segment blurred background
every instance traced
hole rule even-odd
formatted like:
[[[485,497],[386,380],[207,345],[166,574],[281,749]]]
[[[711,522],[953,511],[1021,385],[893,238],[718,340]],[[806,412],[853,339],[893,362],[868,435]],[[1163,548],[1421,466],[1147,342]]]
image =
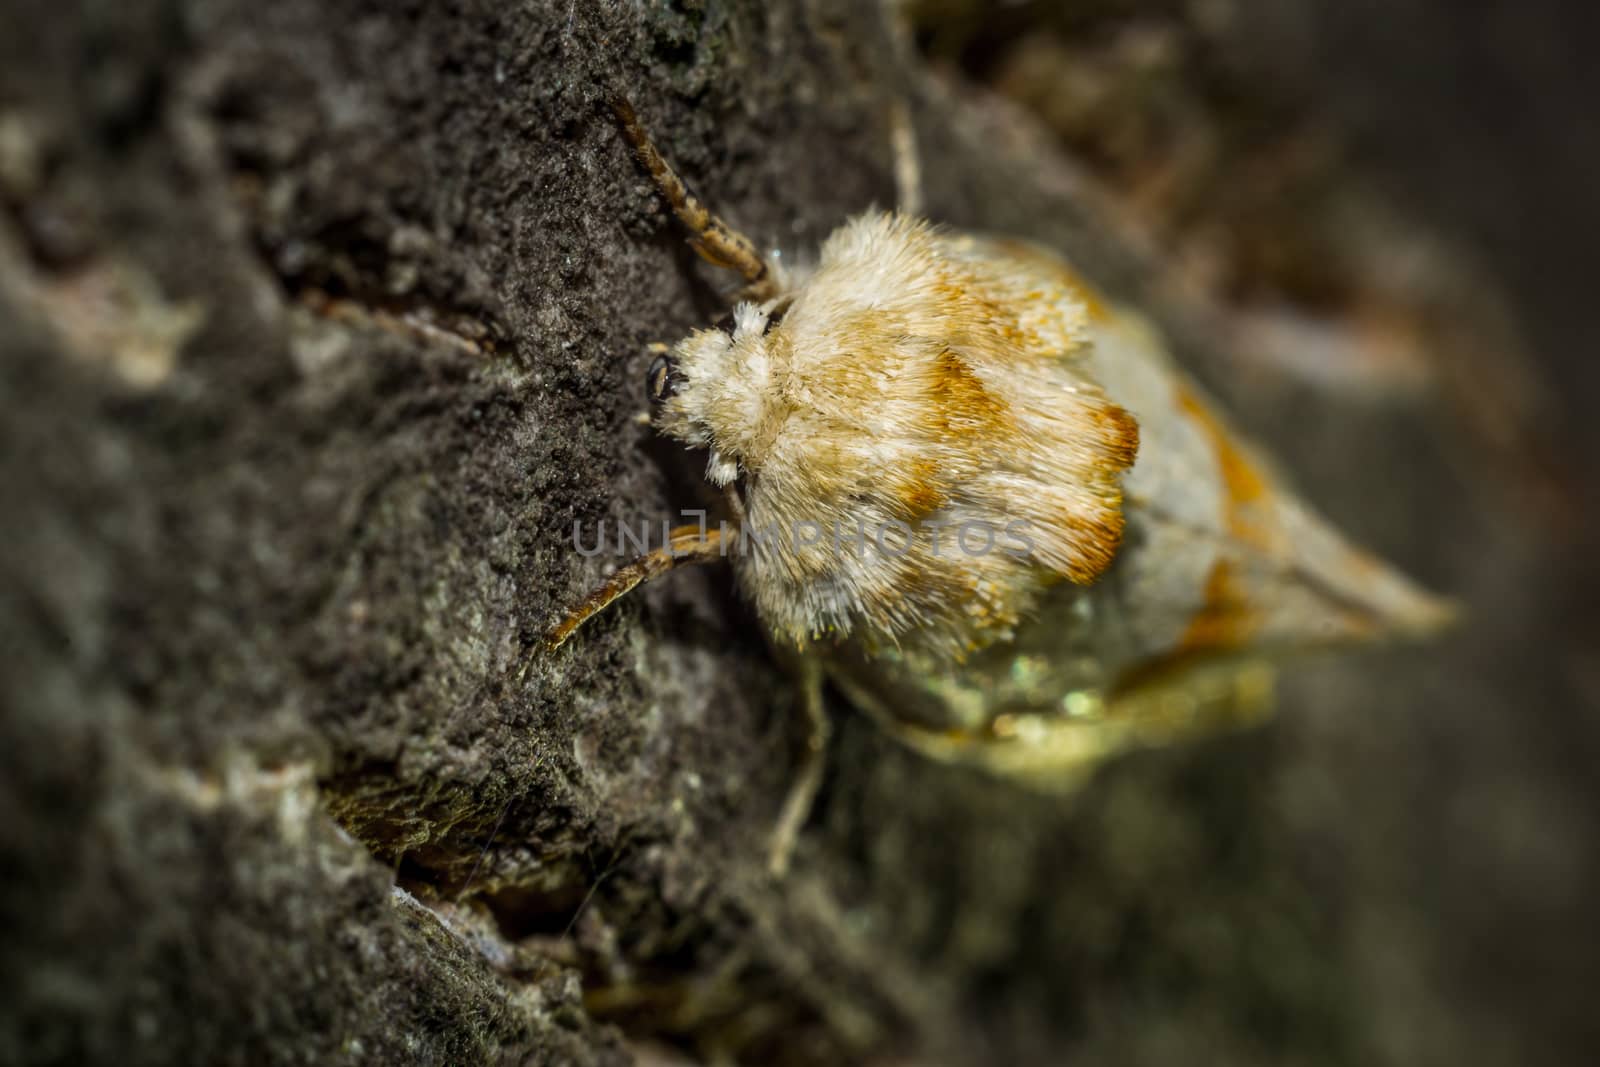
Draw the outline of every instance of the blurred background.
[[[1600,940],[1581,931],[1596,888],[1600,792],[1591,769],[1600,753],[1600,527],[1596,524],[1600,329],[1592,310],[1590,255],[1600,239],[1600,128],[1584,116],[1600,95],[1600,77],[1584,54],[1600,25],[1593,6],[1570,2],[1206,0],[986,4],[928,0],[910,4],[919,51],[937,70],[985,86],[1040,121],[1155,262],[1156,290],[1205,376],[1344,525],[1401,557],[1409,571],[1466,600],[1469,620],[1422,671],[1371,664],[1372,677],[1405,693],[1373,699],[1373,687],[1334,677],[1298,676],[1284,705],[1318,722],[1306,744],[1324,744],[1337,796],[1322,797],[1329,844],[1358,869],[1356,953],[1371,1002],[1357,1017],[1384,1062],[1581,1063],[1600,1050],[1600,1027],[1586,1001],[1600,974]],[[1315,413],[1332,406],[1344,413],[1336,429]]]
[[[0,0],[0,1063],[629,1063],[1581,1065],[1600,1057],[1600,935],[1600,562],[1600,339],[1590,262],[1600,243],[1599,8],[1576,0],[968,0],[612,3],[169,0],[145,5]],[[672,513],[700,460],[665,454],[633,424],[649,343],[705,323],[719,302],[621,144],[602,97],[622,84],[696,190],[765,242],[807,249],[852,212],[893,198],[888,115],[910,103],[934,219],[1045,240],[1164,327],[1180,358],[1338,527],[1465,608],[1463,626],[1432,644],[1315,660],[1285,671],[1278,716],[1260,731],[1117,761],[1071,806],[915,757],[842,705],[830,774],[789,881],[765,878],[763,844],[795,758],[783,680],[725,575],[675,575],[598,622],[559,663],[526,663],[531,639],[587,574],[567,550],[572,524]]]

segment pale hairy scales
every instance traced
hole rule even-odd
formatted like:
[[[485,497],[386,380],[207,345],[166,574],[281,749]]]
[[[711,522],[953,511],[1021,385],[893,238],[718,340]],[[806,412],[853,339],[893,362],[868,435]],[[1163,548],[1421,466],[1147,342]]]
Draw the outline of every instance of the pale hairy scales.
[[[743,584],[772,632],[797,644],[845,635],[875,646],[914,642],[955,658],[1002,635],[1044,588],[1058,581],[1091,582],[1115,556],[1122,529],[1120,477],[1137,453],[1137,426],[1097,386],[1081,357],[1088,314],[1074,295],[1005,259],[985,255],[969,240],[902,216],[874,213],[852,220],[825,243],[818,267],[768,308],[748,309],[732,334],[697,332],[674,349],[685,383],[656,419],[666,434],[706,445],[746,479],[747,525],[778,530],[783,550],[754,550],[735,561]],[[978,522],[997,532],[1017,522],[1027,529],[1028,551],[971,553],[935,545],[933,527]],[[869,538],[856,552],[836,552],[832,529],[878,531],[897,521],[911,528],[903,556]],[[809,523],[831,532],[819,545],[798,545],[787,533]],[[782,324],[768,330],[766,312],[782,305]]]

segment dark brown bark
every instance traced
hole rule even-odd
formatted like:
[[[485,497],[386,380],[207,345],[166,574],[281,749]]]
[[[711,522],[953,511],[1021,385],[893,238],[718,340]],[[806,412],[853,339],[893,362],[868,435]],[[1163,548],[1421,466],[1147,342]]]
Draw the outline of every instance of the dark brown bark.
[[[11,1],[0,9],[0,702],[0,920],[5,923],[0,1058],[8,1062],[621,1062],[674,1050],[753,1061],[1224,1063],[1564,1063],[1594,1038],[1586,906],[1595,887],[1593,663],[1579,654],[1595,585],[1583,503],[1563,549],[1492,480],[1448,414],[1338,404],[1296,385],[1242,386],[1163,292],[1158,258],[1111,226],[1043,133],[970,86],[921,71],[872,6],[845,2],[628,4],[200,2],[81,6]],[[696,464],[637,428],[647,344],[709,320],[719,298],[634,163],[602,101],[621,88],[701,195],[759,239],[804,254],[851,212],[892,201],[889,109],[909,97],[924,146],[930,215],[952,224],[1023,233],[1066,250],[1117,294],[1151,300],[1186,354],[1344,526],[1474,608],[1477,621],[1439,646],[1315,664],[1293,673],[1278,720],[1261,732],[1121,761],[1071,805],[914,757],[841,706],[830,778],[788,880],[766,877],[764,846],[802,740],[780,676],[724,573],[681,572],[607,613],[557,658],[528,657],[544,624],[595,575],[572,547],[573,522],[660,520],[701,503]],[[1428,81],[1372,131],[1372,167],[1410,189],[1459,191],[1422,211],[1501,269],[1565,409],[1580,426],[1593,321],[1551,293],[1582,294],[1574,235],[1597,230],[1581,185],[1534,187],[1531,168],[1593,167],[1600,153],[1532,132],[1516,158],[1467,120],[1430,110]],[[1359,56],[1439,80],[1484,69],[1469,51],[1388,56],[1382,34],[1353,21],[1337,50],[1292,65],[1317,107],[1360,127],[1371,95],[1343,93]],[[1394,132],[1438,121],[1448,150],[1505,167],[1501,197],[1470,191]],[[1415,4],[1418,20],[1443,27],[1455,6]],[[1509,202],[1530,222],[1514,234],[1495,213]]]

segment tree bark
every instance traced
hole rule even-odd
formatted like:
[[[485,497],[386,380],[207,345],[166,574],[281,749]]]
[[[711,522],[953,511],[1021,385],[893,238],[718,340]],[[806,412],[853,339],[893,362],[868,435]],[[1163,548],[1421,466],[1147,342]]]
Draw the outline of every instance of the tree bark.
[[[1094,197],[1025,116],[921,67],[877,6],[834,0],[659,5],[181,1],[119,6],[10,2],[0,10],[0,568],[3,993],[0,1059],[33,1063],[373,1063],[919,1062],[1517,1063],[1539,1034],[1579,1048],[1588,954],[1560,943],[1594,874],[1585,776],[1596,738],[1570,675],[1550,668],[1567,626],[1549,586],[1567,565],[1488,497],[1461,494],[1457,445],[1404,408],[1345,409],[1310,394],[1240,390],[1161,299],[1154,253],[1106,223]],[[723,300],[631,157],[603,101],[624,91],[698,194],[761,241],[803,256],[853,211],[894,201],[891,112],[908,99],[920,137],[930,215],[953,225],[1017,232],[1062,249],[1121,297],[1152,300],[1185,354],[1302,473],[1307,493],[1368,542],[1496,614],[1435,651],[1368,655],[1296,671],[1276,722],[1255,733],[1120,761],[1071,805],[915,757],[840,704],[828,782],[788,879],[765,875],[765,844],[804,739],[782,679],[724,572],[679,572],[606,612],[556,657],[534,654],[537,635],[599,572],[574,546],[574,524],[659,522],[706,503],[696,464],[636,426],[649,341],[670,340],[720,315]],[[1460,937],[1539,973],[1529,988],[1461,961]],[[1504,997],[1511,1021],[1461,1021],[1465,1008]],[[1552,709],[1537,730],[1515,708]]]

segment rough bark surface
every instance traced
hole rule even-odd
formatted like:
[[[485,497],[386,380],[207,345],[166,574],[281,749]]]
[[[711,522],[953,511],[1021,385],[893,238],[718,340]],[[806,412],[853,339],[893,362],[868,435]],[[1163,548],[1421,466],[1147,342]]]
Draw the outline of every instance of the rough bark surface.
[[[890,108],[909,98],[922,140],[930,215],[957,225],[1024,233],[1065,250],[1123,296],[1151,291],[1149,256],[1098,226],[1093,200],[1027,121],[975,92],[921,72],[875,6],[836,0],[649,5],[172,0],[130,5],[9,2],[0,7],[0,823],[0,1060],[16,1063],[616,1063],[733,1057],[747,1062],[1524,1063],[1566,1061],[1593,1039],[1593,953],[1578,932],[1594,888],[1594,664],[1574,637],[1594,585],[1583,521],[1563,551],[1473,474],[1469,449],[1411,409],[1338,407],[1286,384],[1250,391],[1216,378],[1203,343],[1179,343],[1323,506],[1362,539],[1477,608],[1478,621],[1438,647],[1311,665],[1293,675],[1279,718],[1261,732],[1121,761],[1071,806],[912,756],[842,706],[830,775],[789,879],[768,878],[763,848],[802,742],[782,679],[724,573],[681,573],[616,607],[556,657],[529,656],[542,625],[599,573],[572,549],[573,522],[658,520],[702,503],[695,464],[634,425],[649,343],[713,318],[720,299],[632,160],[602,101],[615,88],[630,94],[668,155],[706,198],[760,239],[803,254],[852,211],[893,200]],[[1546,352],[1594,351],[1593,328],[1515,259],[1505,271]],[[1591,371],[1552,355],[1547,370],[1573,396]],[[1489,216],[1466,197],[1435,206],[1447,226]],[[1381,155],[1405,181],[1431,177],[1400,150]],[[1305,64],[1343,85],[1346,53]],[[1507,236],[1490,225],[1473,238],[1495,256]],[[1329,98],[1359,121],[1366,95]]]

